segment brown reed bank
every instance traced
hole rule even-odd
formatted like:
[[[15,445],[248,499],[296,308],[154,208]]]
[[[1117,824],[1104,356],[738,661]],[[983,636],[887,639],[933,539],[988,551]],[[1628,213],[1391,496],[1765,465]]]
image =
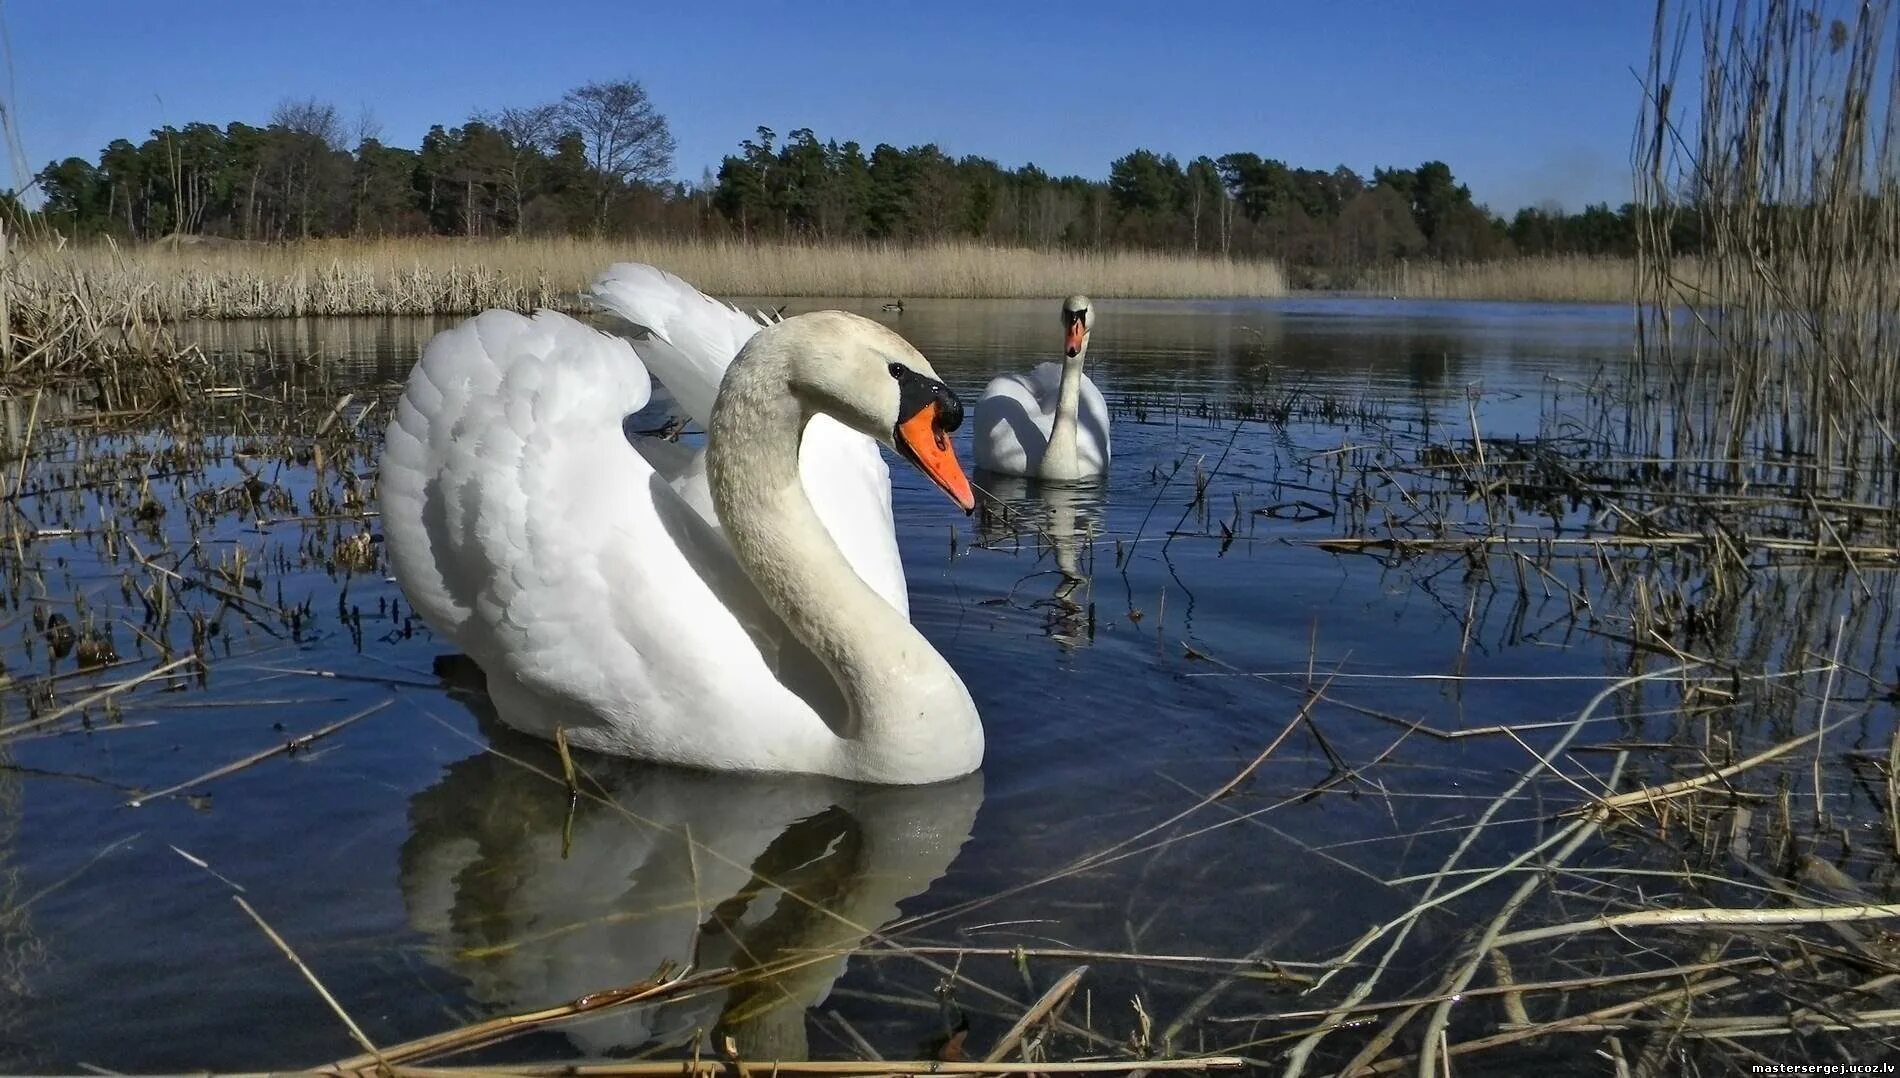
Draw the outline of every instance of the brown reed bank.
[[[321,241],[292,245],[169,243],[124,247],[109,244],[38,248],[21,254],[18,271],[23,283],[75,282],[92,296],[139,297],[155,314],[168,319],[393,314],[466,314],[489,308],[574,307],[576,295],[602,268],[616,261],[648,261],[674,271],[710,293],[726,295],[913,298],[1042,297],[1079,292],[1108,297],[1251,297],[1280,295],[1287,289],[1278,263],[1127,251],[1037,251],[964,243],[926,246],[779,244],[654,239],[600,240],[565,239],[472,241],[434,239]]]
[[[1612,256],[1547,256],[1476,262],[1408,261],[1371,269],[1362,274],[1357,291],[1378,296],[1562,303],[1632,303],[1639,297],[1636,263],[1632,258]]]
[[[77,266],[28,250],[22,251],[16,239],[0,227],[0,385],[17,386],[93,380],[103,401],[111,408],[143,407],[177,402],[185,393],[187,368],[203,356],[174,342],[167,313],[154,303],[151,288],[100,289]]]

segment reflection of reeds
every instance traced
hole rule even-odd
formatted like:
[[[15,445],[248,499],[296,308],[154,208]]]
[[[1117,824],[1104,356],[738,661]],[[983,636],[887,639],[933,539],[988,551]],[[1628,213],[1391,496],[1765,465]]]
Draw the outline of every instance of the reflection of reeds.
[[[0,771],[0,1047],[15,1039],[8,1034],[16,1019],[15,1010],[29,995],[31,975],[44,959],[44,948],[34,933],[22,888],[20,870],[10,862],[21,817],[22,792],[17,776]],[[0,1051],[0,1062],[6,1059],[4,1051]]]
[[[488,242],[413,240],[312,242],[298,245],[202,248],[85,246],[55,251],[40,249],[21,265],[25,281],[81,281],[86,294],[114,304],[138,301],[151,317],[268,317],[324,315],[470,313],[489,308],[574,307],[576,294],[604,267],[616,261],[639,260],[664,266],[711,293],[727,295],[921,297],[1042,297],[1082,291],[1099,296],[1190,297],[1280,295],[1286,287],[1277,263],[1130,251],[1035,251],[956,242],[922,247],[883,245],[751,244],[723,241],[549,239]]]

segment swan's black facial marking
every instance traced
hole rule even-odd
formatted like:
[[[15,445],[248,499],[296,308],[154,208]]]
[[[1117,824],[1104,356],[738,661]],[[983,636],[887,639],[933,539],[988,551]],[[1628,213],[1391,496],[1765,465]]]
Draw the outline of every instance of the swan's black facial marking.
[[[964,412],[958,396],[940,381],[917,373],[900,363],[892,362],[887,369],[898,384],[900,393],[898,420],[892,431],[892,444],[901,455],[925,474],[968,514],[976,504],[973,492],[958,460],[948,434],[960,426]]]
[[[933,426],[940,434],[957,430],[962,422],[963,408],[960,398],[941,381],[918,374],[901,363],[890,363],[888,370],[900,387],[899,426],[913,418],[926,407],[935,407]]]
[[[1065,307],[1062,314],[1065,331],[1065,355],[1071,358],[1079,355],[1089,330],[1087,318],[1088,307],[1071,308]]]

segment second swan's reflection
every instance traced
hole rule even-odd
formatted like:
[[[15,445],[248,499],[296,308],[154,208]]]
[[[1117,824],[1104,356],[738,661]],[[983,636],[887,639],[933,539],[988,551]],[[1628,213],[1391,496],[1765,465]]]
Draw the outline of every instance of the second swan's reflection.
[[[801,952],[850,949],[899,915],[898,904],[925,891],[947,869],[970,834],[982,795],[981,775],[927,787],[869,787],[816,778],[715,775],[589,757],[583,769],[603,787],[609,804],[582,797],[569,828],[566,790],[500,754],[484,753],[453,764],[439,783],[411,800],[411,834],[401,850],[401,888],[412,925],[435,943],[444,962],[468,981],[471,995],[495,1014],[537,1008],[639,981],[668,960],[699,969],[757,967]],[[578,1049],[592,1055],[671,1046],[709,1051],[730,1035],[746,1059],[808,1059],[804,1010],[823,1001],[848,960],[835,955],[770,977],[750,978],[720,992],[653,1006],[615,1010],[562,1027]],[[501,751],[558,775],[560,766],[543,744],[507,736],[484,723]]]
[[[977,525],[979,539],[990,549],[1008,549],[1011,544],[1023,545],[1034,554],[1039,570],[1017,584],[1020,590],[1034,577],[1050,572],[1040,567],[1044,556],[1051,558],[1056,579],[1050,598],[1030,603],[1047,611],[1046,634],[1067,648],[1084,647],[1093,638],[1091,585],[1096,541],[1105,494],[1102,483],[1055,484],[986,472],[977,473],[979,485],[990,497],[980,504]]]

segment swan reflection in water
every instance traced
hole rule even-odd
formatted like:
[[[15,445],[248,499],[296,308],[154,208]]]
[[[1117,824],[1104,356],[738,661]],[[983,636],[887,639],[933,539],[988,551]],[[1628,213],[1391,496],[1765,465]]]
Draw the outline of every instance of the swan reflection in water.
[[[1106,489],[1101,482],[1055,483],[979,471],[976,483],[991,496],[979,503],[976,524],[979,540],[991,550],[1021,550],[1034,556],[1037,569],[1020,580],[1009,598],[1017,601],[1034,580],[1052,575],[1055,579],[1050,598],[1030,601],[1029,606],[1046,610],[1045,633],[1068,649],[1086,646],[1093,640],[1093,600],[1091,584]]]
[[[971,832],[983,791],[981,775],[924,787],[870,787],[819,778],[698,773],[596,756],[577,761],[612,803],[581,797],[569,828],[566,789],[500,755],[485,752],[452,765],[439,783],[410,801],[411,833],[401,851],[400,884],[411,923],[438,947],[440,960],[468,981],[470,994],[494,1014],[536,1009],[647,978],[666,960],[701,970],[756,967],[802,951],[855,948],[946,872]],[[712,1050],[729,1035],[746,1059],[808,1059],[804,1010],[823,1002],[849,959],[839,955],[710,993],[652,1006],[619,1008],[560,1027],[579,1050],[593,1056],[655,1046]],[[561,766],[544,744],[509,734],[484,722],[500,751],[557,776]]]

